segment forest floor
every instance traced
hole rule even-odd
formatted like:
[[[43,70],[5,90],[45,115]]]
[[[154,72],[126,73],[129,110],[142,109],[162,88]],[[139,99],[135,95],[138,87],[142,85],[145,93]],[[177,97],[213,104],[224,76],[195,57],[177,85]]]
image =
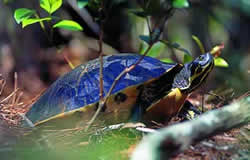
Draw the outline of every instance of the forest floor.
[[[240,128],[234,129],[228,132],[217,135],[212,137],[197,144],[190,146],[189,149],[173,158],[175,160],[185,159],[186,160],[202,159],[206,160],[221,159],[248,159],[249,154],[250,150],[250,124]],[[31,92],[27,92],[23,89],[19,88],[18,83],[17,75],[15,75],[14,80],[14,85],[8,82],[2,77],[0,77],[0,117],[1,121],[0,128],[1,128],[0,141],[3,144],[9,144],[8,140],[9,142],[16,137],[20,136],[19,131],[13,128],[17,127],[22,119],[21,115],[27,112],[32,104],[36,101],[45,89],[44,85],[39,85],[44,87],[39,88],[40,92],[38,90],[36,94]],[[197,93],[189,99],[196,105],[201,105],[201,95]],[[205,110],[213,109],[212,105],[204,103]],[[134,146],[133,144],[132,147],[127,148],[128,156],[132,153]]]

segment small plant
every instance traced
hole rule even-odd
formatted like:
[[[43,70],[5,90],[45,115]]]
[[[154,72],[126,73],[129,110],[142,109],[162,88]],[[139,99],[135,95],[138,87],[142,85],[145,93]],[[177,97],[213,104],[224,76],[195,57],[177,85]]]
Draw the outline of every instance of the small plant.
[[[40,7],[47,12],[48,16],[44,17],[40,17],[38,12],[32,9],[24,8],[20,8],[15,10],[14,15],[15,20],[19,25],[21,22],[23,28],[36,23],[39,23],[42,29],[45,33],[46,34],[49,41],[53,44],[52,40],[53,38],[53,29],[56,28],[60,28],[68,30],[77,31],[82,31],[83,29],[80,24],[72,20],[68,20],[62,19],[59,17],[53,15],[62,5],[62,0],[40,0]],[[74,66],[71,62],[66,55],[63,55],[69,66],[70,66],[73,70]],[[48,22],[50,28],[48,33],[46,29],[44,22]],[[56,23],[52,24],[52,20],[56,21]]]
[[[146,46],[142,44],[142,47],[140,51],[141,54],[153,57],[155,58],[159,56],[161,50],[165,48],[165,46],[174,49],[181,51],[184,53],[183,59],[183,63],[187,63],[192,61],[193,59],[190,52],[179,44],[174,42],[170,42],[164,39],[160,39],[160,34],[162,33],[165,22],[171,17],[176,9],[186,8],[190,6],[187,0],[177,0],[157,1],[147,0],[142,2],[141,4],[141,8],[137,10],[133,10],[132,13],[142,18],[146,19],[147,25],[148,25],[149,35],[140,35],[139,37],[142,41],[146,43]],[[217,46],[216,46],[212,49],[214,53],[214,54],[212,53],[214,56],[215,66],[220,67],[228,67],[228,64],[223,58],[219,57],[220,54],[215,54],[216,49],[216,53],[220,51],[223,48],[219,45]],[[199,38],[193,35],[192,37],[193,39],[197,44],[200,49],[201,53],[205,53],[205,50],[203,45],[199,39]],[[174,61],[168,58],[162,58],[164,59],[159,59],[164,62],[171,63]],[[153,26],[150,22],[150,19],[153,17],[155,21]],[[146,55],[145,53],[148,47],[151,47],[151,49],[147,51]]]
[[[51,22],[49,21],[55,20],[58,22],[54,24],[53,23],[52,28],[61,28],[69,30],[78,31],[82,31],[83,29],[78,23],[72,20],[66,20],[62,19],[59,17],[54,16],[53,13],[59,9],[62,5],[62,0],[40,0],[40,7],[45,10],[48,14],[48,16],[46,17],[40,17],[38,13],[35,10],[26,8],[20,8],[15,10],[14,17],[16,21],[18,24],[22,23],[22,28],[35,23],[40,23],[40,25],[44,30],[44,21]]]

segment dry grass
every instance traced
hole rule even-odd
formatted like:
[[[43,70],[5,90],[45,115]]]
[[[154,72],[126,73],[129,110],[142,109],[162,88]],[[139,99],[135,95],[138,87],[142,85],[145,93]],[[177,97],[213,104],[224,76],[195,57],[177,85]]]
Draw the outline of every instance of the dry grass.
[[[22,119],[23,118],[19,115],[26,113],[29,108],[29,106],[38,98],[36,97],[29,101],[24,102],[23,100],[22,102],[22,97],[24,93],[18,88],[18,77],[17,73],[15,73],[14,78],[14,88],[12,92],[6,96],[7,95],[3,95],[3,92],[6,87],[6,79],[5,79],[0,75],[0,118],[7,122],[10,125],[18,125]]]

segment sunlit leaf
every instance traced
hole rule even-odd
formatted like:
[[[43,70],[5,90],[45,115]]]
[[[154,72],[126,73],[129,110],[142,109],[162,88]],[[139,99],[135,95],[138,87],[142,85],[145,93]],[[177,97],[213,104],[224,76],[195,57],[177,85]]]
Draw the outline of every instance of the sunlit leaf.
[[[51,14],[61,7],[62,3],[62,0],[40,0],[40,7],[47,11],[50,15]]]
[[[196,43],[200,49],[201,53],[205,53],[204,45],[202,43],[198,37],[194,35],[192,35],[192,38]]]
[[[14,17],[17,23],[20,24],[23,20],[28,19],[35,14],[35,11],[30,9],[24,8],[18,8],[20,9],[16,9],[14,13]]]
[[[172,59],[168,58],[163,58],[159,60],[166,63],[174,63],[174,61]]]
[[[228,67],[229,65],[226,61],[226,60],[220,57],[215,57],[214,60],[215,66],[220,67]]]
[[[192,61],[193,60],[192,56],[191,56],[188,54],[184,54],[184,58],[183,63],[187,63]]]
[[[70,20],[63,20],[53,25],[53,28],[62,28],[67,30],[78,31],[82,31],[83,29],[81,26],[81,25],[74,21]]]
[[[89,0],[77,0],[77,4],[79,8],[83,8],[87,5],[88,5]]]
[[[174,8],[185,8],[189,7],[189,4],[187,0],[173,0],[172,4]]]
[[[22,21],[22,28],[23,28],[29,25],[40,22],[44,21],[48,21],[52,19],[49,17],[45,17],[47,18],[34,18],[26,19]]]
[[[154,57],[160,56],[158,55],[164,50],[166,46],[163,44],[159,42],[158,42],[156,43],[155,43],[151,49],[149,51],[147,55],[147,56]]]

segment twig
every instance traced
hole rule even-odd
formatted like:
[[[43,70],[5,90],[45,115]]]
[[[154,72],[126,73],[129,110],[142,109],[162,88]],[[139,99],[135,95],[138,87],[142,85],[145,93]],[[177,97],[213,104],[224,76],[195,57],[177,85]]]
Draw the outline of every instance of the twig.
[[[156,131],[158,130],[149,128],[141,127],[137,127],[136,130],[146,133],[153,133],[158,132]]]
[[[42,21],[40,22],[39,22],[42,29],[47,39],[52,46],[54,42],[53,41],[53,28],[51,22],[49,22],[50,30],[50,34],[48,34],[45,28],[44,22]],[[75,67],[69,59],[64,53],[62,53],[65,60],[67,62],[71,69],[74,69]],[[36,13],[35,16],[36,18],[40,18],[40,17],[39,13]],[[62,52],[61,51],[57,46],[56,48],[58,53]],[[50,13],[50,17],[52,16]]]
[[[23,94],[23,92],[20,92],[17,97],[16,99],[16,103],[14,104],[18,105],[18,103]],[[19,104],[20,104],[20,103],[19,102]]]
[[[67,55],[63,53],[62,52],[63,51],[59,51],[58,49],[58,51],[60,54],[61,52],[63,56],[64,58],[72,70],[73,69],[75,68],[75,67],[71,61],[69,59]]]
[[[241,129],[240,133],[249,143],[250,140],[250,136],[247,134],[242,130]]]
[[[202,109],[202,113],[204,113],[204,95],[202,95],[201,103]]]
[[[79,15],[87,24],[94,33],[98,36],[100,33],[101,32],[99,27],[97,23],[94,22],[92,17],[91,16],[85,8],[79,9],[76,3],[76,1],[68,0],[67,1],[67,2]]]
[[[153,45],[154,44],[150,45],[144,53],[143,56],[141,56],[139,60],[134,64],[127,68],[126,68],[117,76],[112,84],[112,85],[109,90],[105,99],[106,102],[107,97],[110,96],[114,88],[117,84],[118,82],[121,78],[123,76],[127,73],[133,70],[143,59],[147,54],[152,47]]]
[[[14,74],[14,91],[17,90],[17,80],[18,76],[16,71]],[[12,105],[14,105],[16,100],[16,94],[13,94],[12,101]]]
[[[136,63],[132,65],[131,66],[126,68],[116,77],[109,90],[104,99],[104,101],[100,101],[98,108],[94,115],[88,123],[87,127],[86,127],[85,131],[87,131],[91,125],[92,125],[96,118],[99,114],[102,109],[105,105],[109,96],[110,96],[113,90],[117,84],[118,82],[121,78],[123,76],[134,69],[144,58],[156,42],[158,41],[161,34],[163,30],[164,26],[167,21],[167,19],[172,15],[168,14],[170,15],[166,15],[158,25],[154,27],[152,32],[150,32],[150,39],[149,45],[145,52],[144,53]],[[170,10],[169,12],[170,14],[172,10]]]
[[[98,104],[98,108],[94,115],[89,122],[85,130],[86,131],[87,131],[94,121],[99,114],[106,102],[103,98],[103,90],[104,92],[103,83],[103,50],[102,52],[103,48],[103,21],[105,20],[101,20],[101,27],[99,37],[99,42],[98,40],[99,46],[99,60],[100,64],[99,77],[99,88],[100,90],[99,95],[99,99],[100,103]],[[101,1],[101,4],[102,8],[100,9],[104,9],[104,3],[105,2]],[[99,16],[101,19],[101,12]]]
[[[134,69],[143,59],[145,56],[149,51],[152,47],[154,45],[150,45],[145,52],[137,62],[129,67],[124,69],[115,79],[106,96],[105,97],[104,101],[100,101],[98,108],[91,120],[89,121],[87,126],[85,130],[86,131],[88,130],[91,125],[92,125],[96,118],[99,114],[102,109],[106,103],[109,96],[111,95],[112,91],[117,84],[121,77],[125,75],[127,73]]]
[[[99,53],[98,51],[99,55],[100,68],[99,73],[99,83],[100,85],[99,84],[100,94],[99,92],[100,101],[103,101],[103,89],[104,91],[103,84],[103,28],[104,28],[103,24],[104,26],[103,21],[105,20],[101,20],[101,27],[99,37],[99,42],[98,40],[99,46]],[[102,0],[101,3],[102,9],[104,9],[104,3]],[[101,12],[99,16],[101,19]],[[100,108],[100,106],[97,107]]]
[[[4,79],[2,79],[2,82],[0,91],[0,95],[1,95],[6,84],[6,80]]]
[[[8,96],[2,100],[0,101],[0,105],[1,104],[10,99],[19,89],[18,88],[15,90]]]
[[[225,101],[225,98],[221,96],[211,92],[210,92],[206,93],[206,94],[214,96],[220,100],[223,101]]]
[[[250,121],[250,95],[244,99],[231,104],[220,109],[210,111],[193,120],[187,122],[181,123],[159,130],[159,131],[144,138],[142,142],[138,146],[132,156],[132,160],[142,159],[145,160],[155,160],[168,159],[173,156],[186,149],[191,145],[219,133],[228,131],[234,128],[244,125],[248,124]]]
[[[201,144],[207,147],[212,148],[217,150],[226,151],[227,151],[233,148],[233,147],[234,146],[230,145],[219,146],[213,143],[208,142],[204,141],[202,142],[201,143]]]

